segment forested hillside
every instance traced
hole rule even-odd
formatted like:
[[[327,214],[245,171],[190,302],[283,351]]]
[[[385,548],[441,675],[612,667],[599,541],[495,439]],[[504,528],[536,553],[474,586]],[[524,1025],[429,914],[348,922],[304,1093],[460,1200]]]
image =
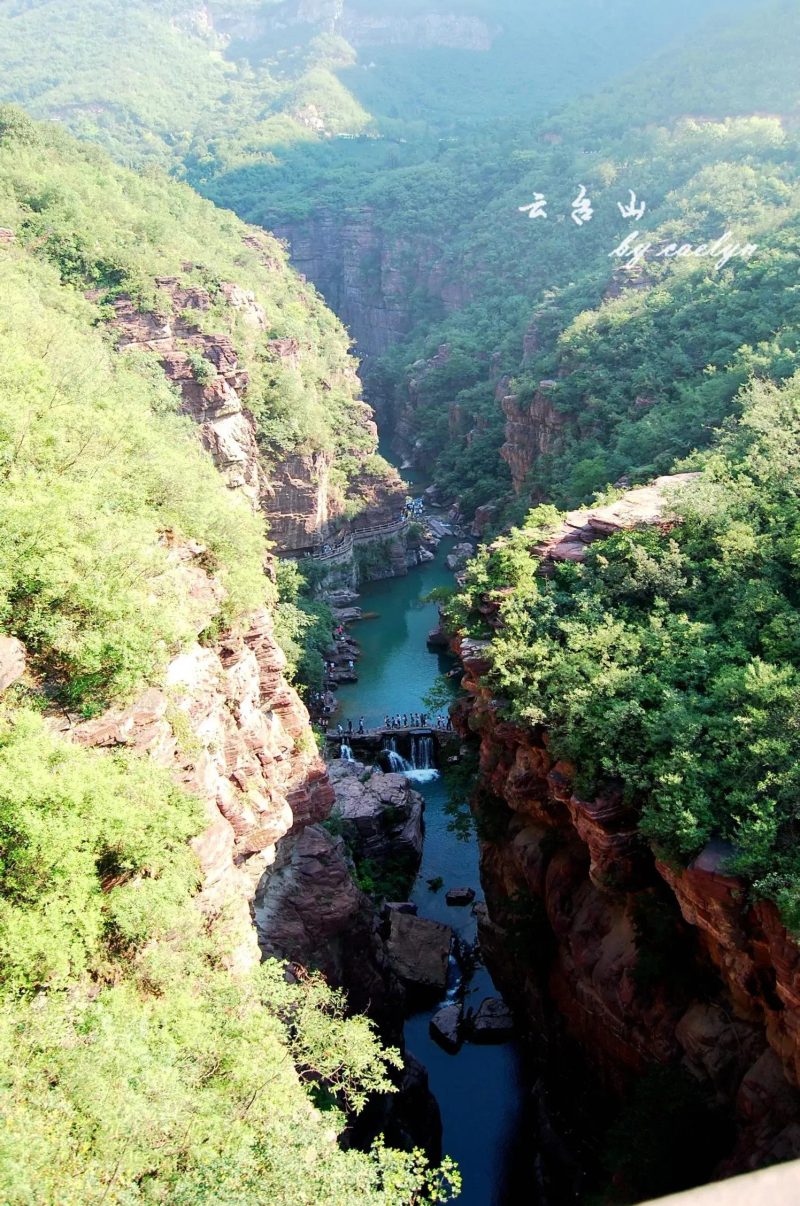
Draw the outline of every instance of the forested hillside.
[[[18,101],[37,116],[61,120],[82,136],[103,142],[118,158],[176,165],[204,150],[220,166],[242,160],[258,162],[296,142],[313,144],[331,135],[367,132],[409,137],[488,119],[538,115],[617,76],[622,57],[640,58],[672,39],[675,22],[687,23],[723,7],[715,0],[674,4],[668,14],[645,14],[634,0],[610,8],[597,0],[578,0],[567,12],[554,0],[532,6],[476,0],[449,4],[436,0],[388,5],[381,0],[301,4],[296,0],[215,0],[201,7],[179,0],[124,4],[119,0],[95,0],[77,7],[68,0],[16,0],[0,14],[0,99]],[[519,79],[514,112],[509,112],[507,74]]]
[[[18,5],[8,16],[3,55],[5,93],[109,146],[119,158],[154,158],[248,219],[290,234],[326,216],[330,236],[347,244],[349,222],[368,234],[353,286],[382,306],[384,271],[404,281],[405,336],[379,363],[372,356],[365,378],[386,425],[413,426],[416,452],[449,497],[460,496],[466,512],[515,488],[527,497],[577,501],[623,476],[638,479],[665,468],[706,440],[755,363],[781,376],[793,368],[794,346],[784,329],[792,318],[800,20],[791,3],[743,4],[716,20],[713,4],[640,20],[637,5],[605,7],[588,2],[567,15],[559,8],[421,5],[377,9],[368,3],[336,6],[211,4],[202,18],[177,4],[81,7],[94,36],[58,16],[58,4]],[[759,246],[751,260],[678,262],[653,257],[672,242],[710,245],[730,230],[735,241]],[[518,451],[500,395],[514,396],[512,419],[537,411],[540,380],[557,381],[547,398],[550,431]],[[648,264],[635,273],[636,294],[620,297],[627,274],[608,254],[633,230],[655,245]],[[592,220],[579,227],[569,220],[581,186],[593,205]],[[640,222],[619,215],[632,189],[648,209]],[[468,87],[462,64],[492,73],[493,87]],[[519,208],[544,195],[549,217],[531,221]],[[445,344],[449,353],[419,380],[419,365]],[[435,282],[419,272],[421,249],[436,265]],[[508,105],[516,75],[526,109]],[[48,71],[31,47],[43,38],[48,46]],[[450,110],[425,99],[438,86]],[[691,325],[691,341],[662,337]],[[682,40],[665,50],[678,18]],[[117,63],[114,47],[125,42],[125,63]],[[583,101],[605,79],[620,79]],[[143,76],[154,82],[145,95],[137,83]],[[466,92],[482,101],[472,110]]]
[[[800,872],[796,850],[796,770],[800,756],[794,719],[800,670],[794,562],[798,519],[797,489],[800,436],[800,375],[796,374],[779,387],[759,380],[744,388],[737,400],[738,418],[728,420],[715,441],[704,472],[670,501],[670,530],[619,534],[589,549],[585,564],[555,564],[550,574],[541,574],[541,549],[561,520],[550,506],[531,511],[524,525],[498,541],[469,569],[466,592],[451,604],[454,623],[475,638],[492,637],[490,681],[507,716],[530,726],[546,724],[555,756],[568,758],[580,771],[579,791],[591,794],[616,783],[638,814],[641,827],[663,857],[687,864],[714,838],[727,841],[729,867],[746,877],[756,898],[765,896],[779,903],[787,926],[800,930]]]
[[[234,279],[258,292],[277,334],[291,334],[315,350],[293,396],[267,382],[254,337],[232,325],[257,384],[264,443],[273,453],[312,440],[333,443],[359,427],[361,404],[346,396],[321,409],[315,392],[347,354],[343,333],[312,292],[294,277],[274,243],[256,238],[181,186],[117,169],[104,156],[7,108],[0,111],[0,625],[0,1036],[4,1127],[0,1150],[0,1197],[9,1204],[112,1202],[350,1202],[401,1203],[425,1197],[428,1174],[418,1158],[378,1147],[371,1155],[340,1150],[334,1139],[366,1093],[383,1086],[398,1057],[381,1046],[366,1019],[345,1017],[345,1002],[314,977],[290,986],[278,964],[237,968],[236,898],[220,885],[224,870],[236,885],[232,854],[217,833],[227,823],[206,796],[222,753],[200,726],[186,667],[206,666],[200,702],[208,711],[221,688],[223,668],[213,644],[224,635],[230,656],[259,615],[262,637],[275,660],[277,698],[292,702],[264,608],[276,610],[263,518],[245,496],[227,487],[154,355],[118,351],[108,321],[113,300],[128,290],[145,312],[159,301],[154,279],[172,272],[205,283]],[[313,754],[294,751],[302,771],[315,751],[306,716],[296,703]],[[198,908],[198,890],[208,891],[209,857],[214,858],[212,900]],[[264,753],[274,800],[286,787]],[[218,828],[209,851],[209,808]],[[97,717],[101,735],[84,727],[87,717]],[[255,947],[243,892],[247,939]],[[125,748],[138,724],[139,748]]]

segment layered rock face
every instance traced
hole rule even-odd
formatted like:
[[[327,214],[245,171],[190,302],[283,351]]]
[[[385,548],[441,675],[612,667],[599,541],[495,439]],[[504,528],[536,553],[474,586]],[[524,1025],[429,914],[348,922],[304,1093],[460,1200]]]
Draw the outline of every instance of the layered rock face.
[[[539,457],[552,453],[557,449],[567,418],[555,408],[548,394],[555,383],[548,381],[541,381],[531,400],[523,403],[517,395],[508,395],[502,398],[501,403],[506,419],[506,440],[500,454],[510,467],[515,492],[519,494],[523,489],[527,478]]]
[[[293,265],[317,286],[327,302],[351,331],[360,355],[368,358],[381,355],[410,331],[412,323],[411,297],[415,290],[421,290],[440,302],[445,312],[457,309],[468,300],[467,287],[446,264],[438,247],[426,239],[407,240],[387,235],[378,228],[372,211],[366,208],[353,217],[344,218],[332,213],[319,212],[307,220],[276,228],[275,234],[289,241]]]
[[[265,610],[254,617],[247,633],[226,635],[212,646],[195,645],[173,660],[167,671],[163,688],[150,688],[125,709],[109,712],[94,720],[71,725],[70,736],[83,745],[112,750],[126,747],[147,754],[172,771],[178,781],[205,802],[209,826],[193,844],[204,876],[198,903],[205,912],[231,926],[231,962],[238,965],[257,962],[259,957],[249,906],[264,870],[274,862],[278,843],[294,825],[321,820],[329,814],[333,796],[322,760],[317,756],[305,706],[283,677],[285,658],[274,640],[270,615]]]
[[[334,456],[326,452],[297,453],[268,464],[259,448],[255,420],[247,405],[249,374],[243,369],[230,336],[200,330],[202,316],[212,308],[212,300],[206,288],[182,284],[176,277],[158,278],[159,312],[143,314],[128,296],[116,299],[112,321],[120,349],[155,353],[169,381],[179,389],[185,412],[199,425],[202,441],[230,488],[240,492],[266,515],[272,540],[279,551],[302,551],[353,528],[381,525],[400,511],[406,494],[398,476],[377,478],[365,469],[355,486],[360,512],[353,523],[345,519],[345,499],[331,486]],[[304,353],[295,339],[266,339],[267,316],[253,294],[232,283],[223,283],[219,290],[224,301],[250,328],[264,333],[264,347],[274,359],[297,369]],[[363,429],[377,442],[377,432],[368,407],[361,405]],[[339,375],[349,379],[328,381],[329,387],[355,382],[355,368]]]
[[[372,904],[354,883],[343,841],[317,825],[303,827],[281,844],[277,862],[260,884],[255,901],[255,915],[262,954],[321,970],[331,985],[346,988],[352,1009],[370,1012],[387,1033],[398,1037],[402,1015],[403,994],[391,971]]]
[[[800,1093],[798,1089],[798,974],[800,953],[770,904],[747,905],[744,885],[721,873],[709,857],[680,872],[657,863],[636,830],[635,820],[613,795],[585,801],[574,791],[574,768],[551,758],[545,732],[525,730],[498,720],[492,702],[476,680],[467,677],[474,698],[459,718],[463,733],[480,733],[482,791],[477,809],[482,830],[493,834],[481,844],[482,879],[488,908],[480,926],[481,943],[500,986],[533,1030],[572,1038],[612,1092],[624,1094],[638,1075],[659,1066],[687,1069],[731,1116],[736,1138],[717,1171],[723,1175],[800,1155]]]
[[[197,287],[182,287],[176,278],[162,278],[157,282],[162,302],[159,313],[142,313],[130,298],[122,297],[115,302],[112,324],[118,334],[118,344],[121,348],[156,353],[168,379],[179,388],[185,411],[199,424],[201,438],[230,487],[245,494],[253,506],[258,506],[267,489],[260,463],[253,420],[243,401],[249,377],[241,368],[231,339],[223,335],[204,335],[188,315],[195,310],[199,315],[211,309],[211,300],[207,290]],[[252,322],[262,327],[266,324],[264,312],[254,299],[233,286],[227,286],[229,292],[247,311]],[[198,371],[199,358],[208,363],[206,373]]]
[[[689,868],[670,867],[655,859],[618,787],[588,799],[576,788],[576,768],[552,755],[547,731],[504,721],[485,679],[491,660],[490,642],[464,640],[459,643],[468,697],[456,716],[457,729],[480,742],[480,787],[473,801],[481,835],[482,877],[487,906],[480,923],[481,942],[498,983],[533,1030],[575,1042],[609,1089],[622,1097],[641,1074],[662,1067],[687,1071],[721,1109],[733,1132],[727,1149],[719,1152],[719,1176],[800,1155],[800,950],[769,901],[753,902],[746,885],[723,870],[730,851],[713,842]],[[689,474],[632,492],[610,506],[571,515],[540,550],[544,574],[552,560],[581,561],[589,544],[612,531],[654,523],[669,526],[669,498]]]
[[[242,970],[257,963],[260,956],[249,909],[257,883],[276,857],[277,844],[294,825],[309,824],[327,817],[334,799],[324,764],[317,754],[305,706],[283,677],[285,658],[275,642],[270,615],[264,610],[253,617],[247,632],[226,634],[212,646],[194,645],[169,664],[162,686],[146,689],[127,707],[110,711],[88,722],[69,716],[50,721],[67,737],[87,747],[110,751],[129,749],[153,758],[206,805],[208,827],[193,843],[203,878],[197,904],[216,926],[225,928],[230,966]],[[0,682],[4,690],[24,674],[25,660],[21,642],[5,637],[0,645]],[[219,592],[199,567],[192,565],[194,602],[206,603],[213,615]]]

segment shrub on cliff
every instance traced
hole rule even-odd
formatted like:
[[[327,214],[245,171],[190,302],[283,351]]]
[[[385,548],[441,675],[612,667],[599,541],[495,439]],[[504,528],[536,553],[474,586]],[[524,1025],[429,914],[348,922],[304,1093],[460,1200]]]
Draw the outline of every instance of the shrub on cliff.
[[[796,717],[800,688],[800,603],[795,586],[800,534],[800,374],[782,387],[755,380],[741,396],[742,417],[726,424],[700,483],[677,502],[682,521],[667,535],[649,531],[621,534],[592,546],[585,565],[557,564],[551,578],[538,576],[534,549],[542,527],[518,531],[507,544],[483,553],[468,575],[467,592],[455,611],[456,620],[472,619],[481,632],[483,598],[495,595],[503,625],[492,639],[490,684],[516,719],[548,725],[554,751],[572,760],[580,770],[580,790],[591,791],[609,781],[618,782],[641,810],[643,830],[665,857],[686,861],[714,837],[730,842],[732,868],[747,876],[756,891],[777,901],[791,927],[800,930],[800,867],[796,838],[796,801],[800,792],[800,741]]]
[[[303,567],[292,561],[277,561],[276,566],[278,603],[275,613],[275,635],[287,659],[287,675],[296,683],[303,693],[313,690],[321,690],[325,680],[325,655],[333,639],[334,619],[332,609],[326,604],[312,599],[312,588]]]

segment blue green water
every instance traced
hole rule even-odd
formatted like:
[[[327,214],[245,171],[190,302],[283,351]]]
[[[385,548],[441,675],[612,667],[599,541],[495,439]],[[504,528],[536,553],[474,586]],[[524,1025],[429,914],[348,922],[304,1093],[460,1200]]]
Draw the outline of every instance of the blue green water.
[[[405,1027],[406,1046],[428,1069],[431,1087],[443,1115],[443,1150],[458,1162],[464,1182],[459,1206],[502,1206],[510,1200],[506,1180],[512,1145],[517,1134],[524,1093],[520,1055],[515,1044],[492,1047],[465,1044],[457,1055],[448,1055],[430,1038],[428,1026],[435,1007],[410,1016]],[[358,665],[359,682],[339,689],[340,710],[336,719],[365,717],[368,726],[382,724],[385,714],[427,710],[424,700],[437,675],[453,667],[451,658],[428,651],[425,638],[438,622],[436,605],[421,601],[436,586],[453,584],[453,578],[442,562],[452,542],[441,545],[436,560],[410,572],[408,577],[370,584],[363,589],[359,606],[376,617],[353,625],[351,631],[361,645],[362,655]],[[448,887],[471,886],[481,900],[477,841],[459,839],[451,830],[445,808],[447,792],[441,779],[414,784],[426,800],[426,833],[422,867],[412,895],[421,915],[449,924],[465,941],[474,942],[476,925],[472,910],[447,906],[444,893]],[[497,994],[486,970],[480,967],[470,983],[466,1004],[476,1007],[484,997]],[[426,881],[441,877],[444,888],[432,892]]]

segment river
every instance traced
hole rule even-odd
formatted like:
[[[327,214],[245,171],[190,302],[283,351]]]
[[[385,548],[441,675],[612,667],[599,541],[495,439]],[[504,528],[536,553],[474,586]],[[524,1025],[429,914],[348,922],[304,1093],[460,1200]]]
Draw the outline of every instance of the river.
[[[464,1181],[459,1206],[508,1206],[514,1196],[508,1179],[523,1110],[524,1088],[521,1055],[515,1043],[496,1046],[464,1044],[457,1055],[449,1055],[429,1036],[429,1021],[438,1006],[411,1015],[404,1028],[407,1047],[428,1069],[431,1088],[439,1104],[443,1123],[443,1150],[457,1161]],[[452,658],[428,651],[425,638],[438,621],[436,605],[422,600],[435,586],[453,586],[453,576],[443,563],[451,542],[442,543],[435,561],[410,571],[409,576],[365,585],[359,604],[369,616],[351,629],[360,643],[359,682],[339,688],[340,710],[336,719],[365,717],[368,727],[381,725],[386,714],[427,710],[424,699],[439,673],[453,667]],[[477,840],[456,837],[445,809],[447,794],[443,781],[423,774],[414,785],[425,798],[425,843],[421,869],[412,894],[421,916],[444,922],[471,944],[475,940],[476,922],[471,909],[448,907],[444,898],[447,887],[471,886],[481,899]],[[469,984],[465,1005],[476,1007],[485,997],[498,995],[487,971],[479,966]],[[445,886],[434,892],[427,883],[440,878]]]

